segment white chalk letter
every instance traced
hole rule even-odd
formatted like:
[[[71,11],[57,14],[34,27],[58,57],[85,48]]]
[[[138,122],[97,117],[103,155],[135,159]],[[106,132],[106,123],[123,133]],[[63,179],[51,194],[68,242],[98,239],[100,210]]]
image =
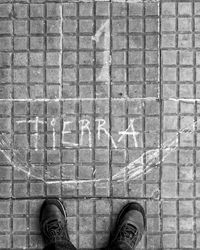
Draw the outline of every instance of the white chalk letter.
[[[63,125],[62,136],[62,143],[64,144],[68,144],[70,146],[74,146],[75,147],[79,145],[74,143],[73,143],[65,141],[64,138],[65,135],[67,134],[71,134],[71,130],[69,130],[68,131],[67,126],[73,122],[70,121],[64,121]]]
[[[38,136],[39,134],[38,130],[39,128],[39,124],[43,124],[44,122],[39,120],[39,117],[36,117],[35,120],[29,120],[28,123],[29,123],[35,124],[35,151],[38,151]],[[23,121],[17,121],[18,124],[25,123],[26,123],[26,120],[21,120]]]
[[[104,34],[104,47],[105,51],[103,53],[103,66],[101,70],[100,74],[97,79],[98,81],[102,81],[109,82],[110,80],[109,70],[109,66],[111,62],[110,55],[110,20],[107,20],[100,28],[96,33],[94,37],[91,38],[97,42],[95,43],[99,42],[101,36]]]
[[[53,139],[53,150],[55,150],[56,143],[56,139],[55,126],[56,122],[54,117],[51,122],[51,126],[53,127],[53,135],[52,133]]]
[[[87,130],[88,134],[89,147],[93,146],[92,145],[92,140],[91,133],[89,125],[90,125],[90,121],[86,119],[83,119],[78,122],[81,124],[81,132],[80,145],[84,144],[83,143],[83,141],[84,131]]]
[[[128,135],[132,135],[133,137],[134,143],[136,148],[137,146],[138,148],[138,145],[136,137],[139,133],[140,132],[136,132],[133,124],[134,123],[134,119],[132,119],[131,118],[130,123],[128,127],[125,131],[121,131],[120,130],[119,135],[121,135],[119,139],[118,140],[119,143],[124,137],[124,136]],[[130,128],[130,132],[129,130]]]
[[[96,119],[96,120],[98,123],[97,129],[98,133],[97,131],[98,140],[100,140],[101,131],[105,133],[108,137],[109,138],[111,138],[111,141],[114,147],[117,148],[116,144],[114,140],[110,134],[109,133],[104,126],[106,122],[105,121],[104,119]]]

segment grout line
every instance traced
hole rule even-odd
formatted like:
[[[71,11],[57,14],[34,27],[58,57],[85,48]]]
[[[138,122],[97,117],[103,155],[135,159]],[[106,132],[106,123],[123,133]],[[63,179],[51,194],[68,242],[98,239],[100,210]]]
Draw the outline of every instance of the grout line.
[[[53,99],[46,98],[42,99],[0,99],[0,102],[5,102],[3,101],[12,102],[34,102],[32,103],[39,102],[58,102],[71,101],[75,101],[79,102],[84,101],[110,101],[108,100],[117,101],[135,101],[139,100],[144,101],[157,101],[158,99],[153,97],[141,98],[107,98],[109,97],[101,98],[80,98],[76,97],[78,98],[71,98]],[[187,101],[187,99],[182,99],[185,100]],[[190,98],[189,101],[191,101]]]
[[[149,3],[155,3],[161,1],[159,0],[94,0],[97,1],[108,2],[110,1],[112,3],[126,3],[126,2],[131,4],[132,3],[142,3],[140,2]],[[95,1],[93,0],[46,0],[46,4],[47,3],[60,3],[62,1],[64,3],[92,3]],[[15,0],[16,3],[20,3],[27,4],[27,1],[25,0]],[[45,0],[36,0],[35,4],[45,1]],[[9,4],[10,2],[11,1],[7,0],[8,2]],[[5,3],[4,1],[3,3]]]
[[[126,63],[126,65],[129,65],[129,52],[128,54],[129,48],[129,34],[128,36],[129,30],[129,19],[130,21],[129,12],[129,3],[126,3],[126,12],[127,16],[126,21],[126,33],[127,33],[125,37],[126,37],[126,47],[127,49],[125,54],[124,52]],[[126,136],[125,141],[125,160],[126,164],[128,164],[129,158],[128,150],[129,140],[128,136]],[[125,127],[128,128],[129,118],[129,107],[127,102],[125,100],[125,110],[126,114],[125,123]],[[123,189],[124,187],[124,193],[125,197],[129,196],[129,185],[127,181],[125,181],[124,184]],[[127,66],[126,71],[126,81],[127,83],[129,79],[129,69]],[[126,96],[129,96],[129,86],[126,82],[126,90],[125,89]],[[126,170],[125,176],[125,180],[127,180],[127,172]]]
[[[180,187],[179,183],[180,175],[179,159],[180,155],[180,134],[178,134],[177,141],[178,139],[177,143],[178,145],[176,153],[177,159],[176,158],[177,172],[177,183],[175,183],[176,187],[176,193],[177,197],[179,197],[180,191]],[[180,96],[180,77],[179,79],[180,70],[179,66],[180,60],[180,51],[176,51],[176,97],[179,98]],[[179,40],[178,39],[178,0],[175,4],[175,49],[177,50],[179,46],[178,45]],[[180,227],[179,225],[180,221],[178,217],[176,217],[176,226],[177,232],[176,230],[177,241],[177,245],[176,243],[177,248],[180,248]],[[178,103],[177,118],[178,116],[177,127],[179,131],[181,126],[180,105],[180,102]],[[177,216],[179,213],[179,200],[177,200],[176,203],[176,210]]]
[[[29,99],[31,97],[30,80],[30,30],[31,26],[30,21],[30,0],[29,0],[28,9],[28,16],[27,20],[28,24],[28,38],[27,36],[28,44],[28,56],[27,80],[27,91]],[[28,123],[28,116],[32,115],[31,114],[31,103],[29,102],[28,101],[27,106],[26,123],[28,147],[27,157],[28,165],[29,169],[31,166],[30,162],[31,158],[30,155],[30,151],[31,141],[36,138],[31,137],[31,125],[32,124]],[[29,237],[28,237],[30,234],[30,230],[29,217],[26,217],[27,226],[26,231],[27,243],[28,247],[30,244]],[[27,183],[26,181],[27,189],[27,194],[30,198],[30,185],[31,179],[30,181],[30,176],[27,176]]]
[[[123,98],[116,98],[112,97],[109,99],[108,97],[104,98],[80,98],[76,97],[78,98],[70,98],[52,99],[47,98],[35,99],[30,99],[32,98],[26,99],[16,99],[12,98],[8,99],[0,99],[0,103],[3,102],[43,102],[52,102],[77,101],[105,101],[107,100],[118,101],[156,101],[160,100],[156,97],[152,97],[132,98],[127,97]],[[200,98],[163,98],[162,100],[166,101],[185,102],[200,102]]]
[[[44,81],[43,92],[46,100],[47,94],[47,57],[48,37],[47,30],[47,4],[45,1],[44,6],[44,58]],[[44,117],[44,142],[43,140],[44,147],[43,151],[44,155],[44,163],[43,170],[42,175],[43,173],[43,177],[44,181],[46,177],[47,165],[47,128],[47,121],[48,123],[47,117]],[[47,114],[47,104],[45,101],[43,106],[44,112],[42,113]],[[44,192],[47,197],[47,186],[45,183],[44,188]]]
[[[14,64],[14,14],[14,4],[12,1],[12,14],[11,18],[12,22],[12,34],[13,32],[12,39],[12,45],[11,62],[11,97],[14,98],[14,72],[13,68]],[[12,103],[11,106],[11,140],[10,144],[11,150],[11,156],[10,158],[12,162],[14,159],[13,149],[14,143],[14,121],[13,116],[14,118],[14,103]],[[13,236],[14,230],[13,219],[14,209],[13,202],[11,202],[10,211],[11,218],[10,225],[10,231],[11,235],[10,236],[11,244],[11,248],[13,248]],[[10,190],[11,196],[15,196],[14,191],[15,186],[14,183],[15,169],[12,165],[11,182],[11,192]]]
[[[197,235],[196,231],[197,231],[196,223],[197,221],[195,216],[196,214],[196,179],[197,181],[196,176],[197,158],[196,150],[197,146],[197,126],[194,126],[194,140],[193,159],[193,197],[195,197],[193,201],[193,227],[194,237],[193,246],[196,250],[197,246]],[[192,48],[196,49],[195,48],[195,17],[194,19],[195,11],[195,0],[192,0]],[[194,98],[196,99],[197,92],[195,84],[196,82],[196,52],[194,49],[192,53],[193,57],[193,83],[194,81],[193,90]],[[197,103],[195,100],[194,105],[194,121],[196,124],[197,120]]]
[[[146,138],[145,129],[146,125],[145,121],[146,115],[146,104],[145,101],[142,105],[142,137],[143,149],[143,153],[141,159],[142,167],[141,165],[141,170],[142,174],[143,192],[143,196],[146,196],[147,191],[146,182],[145,167],[147,167],[147,159],[146,155],[148,151],[146,151]],[[146,97],[146,68],[145,70],[146,62],[146,33],[145,35],[146,27],[146,6],[144,0],[143,0],[142,7],[142,13],[143,17],[142,20],[143,20],[142,27],[143,34],[142,51],[143,56],[142,63],[144,65],[142,73],[143,77],[142,90],[142,94],[143,98]],[[146,250],[148,246],[147,238],[147,236],[145,233],[144,240],[144,244]],[[147,211],[147,206],[145,202],[144,207],[145,211]],[[129,169],[131,162],[127,167],[128,171]],[[137,171],[136,169],[136,173],[137,175]]]
[[[61,0],[61,4],[59,5],[60,9],[60,20],[61,24],[60,29],[60,54],[59,71],[59,99],[63,98],[62,97],[63,83],[63,55],[63,5],[62,0]]]
[[[94,135],[92,141],[93,145],[92,150],[92,161],[93,159],[92,168],[92,191],[93,196],[96,196],[96,173],[95,161],[96,155],[95,156],[96,142],[96,138]],[[92,228],[93,240],[93,247],[96,247],[96,207],[93,201],[92,211],[93,217],[92,215],[93,224]],[[94,20],[93,21],[93,34],[97,33],[96,32],[96,18],[95,20],[96,12],[96,4],[94,1],[92,7],[93,16]],[[93,79],[94,83],[92,93],[95,100],[96,96],[96,69],[93,65]],[[92,103],[93,115],[94,113],[93,120],[93,131],[97,130],[96,129],[95,119],[96,117],[96,106],[94,100]],[[92,55],[93,59],[93,64],[96,65],[96,43],[94,42],[92,43],[93,51]]]
[[[80,13],[80,4],[78,3],[76,3],[76,20],[77,24],[76,31],[76,56],[77,54],[76,61],[76,80],[77,78],[76,85],[76,98],[80,98],[79,79],[79,72],[80,56],[79,52],[80,48],[80,21],[78,17],[79,17]],[[79,229],[80,220],[79,213],[80,215],[79,208],[79,200],[77,203],[76,212],[77,216],[76,214],[76,247],[79,248],[80,246],[79,233],[80,227]],[[76,127],[78,131],[80,130],[80,128],[78,120],[80,118],[81,112],[81,103],[78,103],[76,107],[77,111],[76,122]],[[76,157],[75,176],[76,181],[79,175],[79,150],[76,150]],[[77,184],[76,191],[76,196],[79,196],[79,189],[78,191],[79,186]],[[76,136],[76,137],[78,143],[80,139],[79,136],[79,132],[78,133],[77,131]]]
[[[109,128],[109,133],[111,136],[112,131],[111,128],[112,124],[112,120],[111,116],[112,108],[111,94],[112,86],[112,68],[110,63],[109,66],[109,78],[108,89],[109,107],[109,114],[108,118]],[[109,162],[109,181],[108,185],[109,189],[108,193],[110,197],[113,197],[113,193],[112,176],[112,142],[110,136],[108,142]],[[110,0],[108,5],[109,7],[109,29],[110,33],[109,38],[109,46],[110,58],[112,62],[112,55],[113,35],[112,33],[113,31],[112,15],[113,11],[112,1]],[[111,212],[113,215],[113,203],[111,203]],[[111,224],[113,223],[113,219],[111,216]]]
[[[94,200],[92,201],[99,200],[110,200],[112,204],[113,199],[114,200],[131,200],[129,201],[138,200],[138,201],[145,200],[154,200],[153,197],[127,197],[117,196],[113,197],[105,196],[94,196],[96,197],[90,196],[78,196],[80,197],[74,196],[70,196],[64,195],[62,198],[62,200],[68,199],[69,200],[74,200],[78,201],[83,200]],[[46,196],[37,196],[25,197],[23,196],[19,197],[9,196],[1,197],[0,195],[0,201],[11,200],[11,201],[22,200],[26,200],[30,201],[35,200],[42,200],[46,199]],[[51,198],[57,198],[57,196],[53,196],[52,194]],[[176,200],[178,198],[171,198],[172,200]],[[186,199],[189,200],[191,200],[191,198]],[[184,200],[184,198],[180,199],[183,200]],[[168,198],[165,199],[168,200]],[[5,249],[7,250],[7,248]],[[77,206],[78,208],[78,205]]]
[[[64,62],[63,55],[63,0],[61,0],[60,9],[61,28],[60,39],[60,49],[61,53],[60,58],[60,77],[59,94],[59,99],[61,99],[63,95],[63,60]],[[59,150],[60,156],[59,156],[61,164],[63,160],[62,153],[62,139],[63,123],[63,102],[60,102],[60,129],[58,139],[58,145],[60,146]],[[59,169],[60,170],[59,172],[60,180],[62,180],[63,174],[63,166],[64,165],[60,164]],[[60,192],[61,198],[63,195],[63,185],[61,181],[60,186]],[[55,139],[56,141],[56,135],[57,135],[55,131]],[[55,146],[56,146],[56,142],[55,141]],[[54,149],[55,151],[55,148]]]
[[[159,92],[159,98],[160,108],[159,112],[160,120],[160,130],[159,143],[160,153],[159,158],[162,166],[163,163],[162,161],[163,155],[162,149],[163,135],[162,130],[163,132],[163,116],[162,118],[163,110],[163,101],[162,82],[162,66],[161,68],[162,62],[162,55],[161,36],[161,30],[162,6],[162,2],[159,2],[158,5],[158,11],[159,15],[158,22],[158,56],[159,56],[158,61],[159,69],[158,67],[158,72]],[[162,204],[162,167],[160,167],[159,176],[159,188],[160,192],[159,201],[159,207],[160,211],[159,211],[160,231],[161,231],[160,244],[161,249],[163,249],[164,248],[163,243],[163,218],[162,213],[163,215]]]

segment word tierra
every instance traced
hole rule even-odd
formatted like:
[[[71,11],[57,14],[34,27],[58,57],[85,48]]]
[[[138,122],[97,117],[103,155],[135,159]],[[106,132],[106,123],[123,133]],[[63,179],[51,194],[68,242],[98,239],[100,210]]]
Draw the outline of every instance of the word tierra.
[[[74,142],[68,141],[68,138],[69,134],[72,134],[72,130],[69,127],[75,125],[74,121],[66,120],[68,121],[63,121],[62,132],[61,131],[62,136],[61,141],[64,147],[75,147],[82,146],[86,139],[88,140],[88,144],[90,148],[92,145],[92,129],[91,122],[87,119],[80,119],[78,123],[79,123],[79,129],[80,137],[79,144],[78,144]],[[135,131],[134,124],[134,119],[130,119],[127,129],[118,132],[119,137],[116,142],[106,127],[106,123],[105,119],[100,118],[96,118],[95,121],[95,125],[97,133],[97,139],[101,141],[102,135],[106,135],[111,142],[113,147],[117,149],[117,141],[118,143],[127,136],[131,136],[133,138],[133,142],[135,147],[138,147],[137,137],[139,134],[139,132]],[[39,124],[43,124],[46,122],[44,121],[39,119],[39,117],[35,117],[35,119],[28,120],[23,120],[17,121],[18,124],[29,123],[33,124],[34,128],[35,142],[35,150],[38,150],[39,125]],[[56,118],[52,118],[51,122],[50,120],[50,124],[52,127],[52,133],[53,147],[55,150],[56,142]]]

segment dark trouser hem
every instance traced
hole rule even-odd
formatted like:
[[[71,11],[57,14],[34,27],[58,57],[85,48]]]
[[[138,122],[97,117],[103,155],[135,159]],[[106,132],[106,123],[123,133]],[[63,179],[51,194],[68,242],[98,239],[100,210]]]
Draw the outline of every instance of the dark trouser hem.
[[[64,241],[61,241],[47,245],[44,249],[45,250],[76,250],[76,249],[71,242],[67,241],[68,242]]]

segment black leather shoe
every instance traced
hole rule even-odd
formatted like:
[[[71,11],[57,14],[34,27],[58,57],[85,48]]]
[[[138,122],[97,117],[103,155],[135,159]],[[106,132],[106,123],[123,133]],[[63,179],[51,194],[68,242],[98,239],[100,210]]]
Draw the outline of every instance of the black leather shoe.
[[[42,205],[40,212],[40,226],[44,241],[46,245],[52,244],[58,242],[70,242],[67,229],[67,217],[64,206],[60,200],[56,199],[46,199]]]
[[[112,249],[131,250],[135,249],[141,239],[146,226],[146,218],[145,213],[143,208],[139,203],[133,202],[134,203],[129,203],[123,207],[118,216],[116,223],[115,229],[113,234],[111,235],[108,249]]]

